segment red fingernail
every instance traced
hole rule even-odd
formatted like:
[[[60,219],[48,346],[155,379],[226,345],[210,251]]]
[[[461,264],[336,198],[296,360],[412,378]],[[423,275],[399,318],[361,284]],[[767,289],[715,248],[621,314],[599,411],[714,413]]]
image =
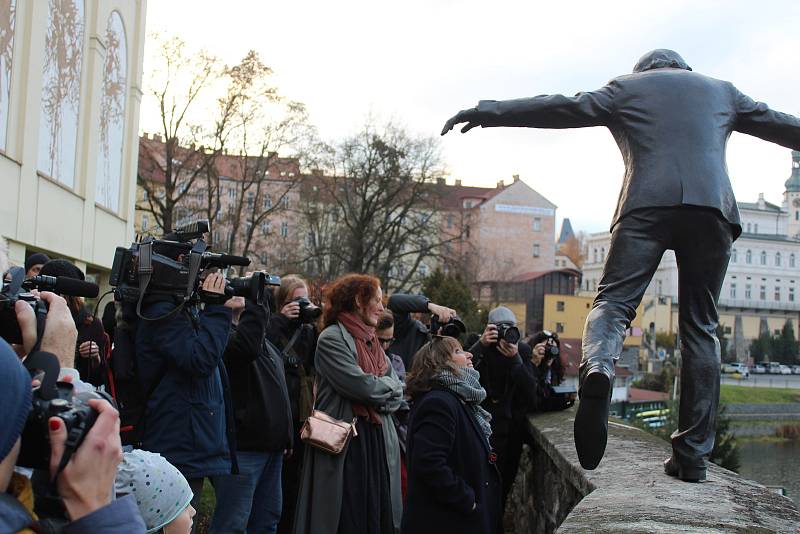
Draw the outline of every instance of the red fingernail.
[[[51,431],[57,431],[60,427],[60,423],[58,419],[51,419],[49,422],[49,427]]]

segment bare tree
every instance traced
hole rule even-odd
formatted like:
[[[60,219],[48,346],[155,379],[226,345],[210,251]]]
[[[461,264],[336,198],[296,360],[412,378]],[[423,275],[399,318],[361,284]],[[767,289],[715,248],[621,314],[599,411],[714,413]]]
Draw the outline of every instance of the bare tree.
[[[156,51],[150,58],[151,62],[148,66],[149,78],[146,85],[146,96],[152,99],[158,108],[160,121],[159,132],[154,143],[140,143],[138,185],[144,190],[144,198],[138,202],[137,209],[153,214],[157,227],[166,232],[171,231],[178,218],[178,208],[198,179],[204,176],[223,147],[213,142],[225,137],[215,132],[211,136],[198,119],[200,115],[199,109],[203,107],[202,95],[208,91],[221,74],[221,66],[218,60],[204,51],[195,52],[187,50],[185,43],[177,37],[165,38],[160,35],[153,35],[148,42]],[[202,143],[211,139],[213,145],[209,146]]]
[[[331,278],[345,272],[362,272],[376,274],[386,287],[396,290],[408,289],[421,283],[420,266],[427,261],[435,262],[440,258],[444,244],[460,239],[460,235],[448,235],[441,232],[439,191],[435,185],[442,172],[437,139],[412,136],[403,128],[391,123],[379,125],[370,117],[361,131],[331,149],[328,164],[332,173],[329,177],[316,176],[304,185],[302,216],[307,231],[305,265],[310,276]]]
[[[581,269],[586,257],[585,242],[585,233],[579,231],[577,235],[571,235],[560,247],[560,251],[566,256],[580,269]]]

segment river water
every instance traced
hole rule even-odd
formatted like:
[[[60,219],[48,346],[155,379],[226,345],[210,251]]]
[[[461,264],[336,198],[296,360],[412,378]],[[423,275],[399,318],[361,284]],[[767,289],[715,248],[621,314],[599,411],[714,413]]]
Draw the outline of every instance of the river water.
[[[740,455],[741,466],[739,472],[744,477],[766,485],[785,487],[788,496],[800,507],[800,441],[794,441],[775,443],[763,442],[740,442],[738,446]]]

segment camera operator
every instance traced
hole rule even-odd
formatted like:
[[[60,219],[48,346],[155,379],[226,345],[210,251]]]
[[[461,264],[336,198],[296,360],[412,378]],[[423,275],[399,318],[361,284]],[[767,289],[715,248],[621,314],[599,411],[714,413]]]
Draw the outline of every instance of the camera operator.
[[[50,447],[50,476],[57,476],[55,488],[70,522],[59,531],[66,533],[144,533],[145,527],[132,496],[112,501],[114,479],[122,454],[119,433],[119,417],[117,412],[106,400],[94,399],[88,401],[90,407],[97,412],[97,419],[59,474],[59,468],[67,442],[67,429],[60,417],[51,417],[48,421],[48,439]],[[32,518],[34,502],[30,479],[13,471],[21,450],[21,434],[31,408],[32,396],[30,375],[6,342],[0,339],[0,404],[9,423],[0,434],[0,532],[15,532],[28,528],[38,529],[44,525]],[[40,296],[49,305],[40,350],[62,359],[73,355],[77,333],[65,300],[53,293],[42,292]],[[23,346],[29,349],[36,344],[37,332],[35,315],[27,302],[18,301],[14,306],[23,339]]]
[[[553,389],[563,383],[564,373],[560,352],[561,344],[557,334],[544,330],[531,337],[529,343],[533,348],[533,363],[537,367],[539,379],[539,411],[554,411],[561,410],[571,407],[575,402],[576,393],[558,393]]]
[[[230,379],[237,450],[238,475],[212,477],[217,499],[217,509],[227,509],[223,516],[215,513],[210,532],[275,532],[281,517],[282,501],[281,476],[284,456],[291,453],[293,438],[292,415],[281,353],[265,336],[270,317],[269,302],[259,303],[247,298],[239,321],[233,330],[224,355],[224,360]],[[267,291],[264,298],[271,299],[271,292]]]
[[[225,296],[226,278],[220,273],[207,271],[201,274],[202,284],[200,295],[205,304],[202,312],[196,304],[187,304],[180,310],[172,296],[145,296],[142,312],[144,317],[161,319],[138,321],[135,339],[139,380],[147,398],[143,427],[143,449],[158,452],[179,469],[189,482],[194,495],[192,506],[198,508],[205,477],[230,474],[231,464],[226,428],[226,412],[222,360],[231,326],[233,300]],[[219,508],[214,515],[227,511]]]
[[[469,350],[473,355],[474,368],[480,372],[480,382],[488,395],[481,405],[492,415],[491,422],[492,431],[491,444],[497,455],[497,461],[502,480],[503,505],[517,474],[522,445],[528,439],[524,420],[526,414],[537,409],[539,381],[536,368],[531,359],[531,348],[521,340],[515,315],[510,309],[501,306],[493,309],[489,312],[487,325],[479,340]]]
[[[282,354],[293,423],[294,450],[292,455],[284,459],[282,479],[283,493],[283,510],[278,531],[282,533],[291,533],[293,526],[294,513],[300,478],[300,472],[304,455],[304,444],[299,438],[302,425],[311,412],[313,400],[314,358],[318,333],[316,323],[322,311],[308,300],[309,293],[306,281],[297,275],[281,276],[281,284],[274,294],[274,305],[278,312],[271,316],[267,326],[266,337]]]
[[[389,298],[387,307],[394,315],[394,334],[395,340],[389,348],[389,352],[397,354],[402,358],[406,369],[411,369],[413,357],[422,346],[429,341],[429,329],[421,322],[412,317],[411,313],[430,313],[437,316],[440,324],[447,323],[457,316],[456,310],[433,303],[423,295],[415,295],[396,293]]]
[[[66,299],[78,332],[78,337],[74,351],[74,361],[70,366],[79,372],[80,379],[97,387],[108,388],[108,363],[106,358],[107,342],[104,328],[102,322],[89,311],[81,297],[61,295]],[[85,276],[81,269],[65,259],[53,259],[44,264],[41,268],[39,274],[48,276],[73,278],[79,280],[85,280]]]

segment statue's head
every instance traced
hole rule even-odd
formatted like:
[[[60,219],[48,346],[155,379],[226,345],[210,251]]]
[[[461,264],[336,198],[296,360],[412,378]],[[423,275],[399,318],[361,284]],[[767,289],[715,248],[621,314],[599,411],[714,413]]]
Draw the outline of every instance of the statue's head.
[[[637,62],[633,69],[634,74],[654,69],[665,68],[677,68],[691,71],[692,70],[677,52],[667,49],[655,49],[643,55]]]

